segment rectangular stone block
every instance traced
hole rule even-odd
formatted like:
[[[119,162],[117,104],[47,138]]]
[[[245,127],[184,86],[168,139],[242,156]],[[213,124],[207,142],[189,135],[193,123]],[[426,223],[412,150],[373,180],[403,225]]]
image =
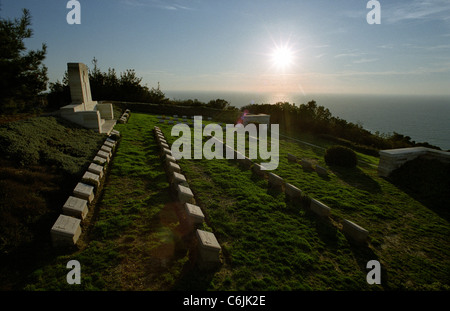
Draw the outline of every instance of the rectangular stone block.
[[[296,156],[293,155],[289,153],[287,154],[288,160],[288,162],[292,162],[296,163],[297,161],[297,160]]]
[[[109,162],[110,158],[110,154],[107,152],[100,150],[99,152],[98,150],[97,156],[103,158],[108,162]]]
[[[161,140],[159,144],[161,148],[165,148],[170,149],[169,145],[166,143],[162,141]]]
[[[185,203],[184,206],[188,221],[193,224],[202,224],[204,220],[204,215],[200,207],[196,205],[188,203]]]
[[[109,137],[107,138],[106,138],[105,142],[113,143],[114,145],[118,142],[117,141]]]
[[[100,184],[100,176],[94,173],[87,171],[86,171],[82,177],[82,182],[87,183],[91,182],[96,184],[95,185],[98,187]]]
[[[366,243],[369,232],[365,229],[354,223],[348,220],[344,219],[342,223],[343,226],[342,229],[345,234],[351,238],[356,242],[361,244]]]
[[[271,172],[269,172],[268,174],[267,172],[269,186],[271,187],[278,188],[282,188],[284,183],[283,179],[279,176]]]
[[[193,194],[191,189],[187,187],[180,184],[176,186],[178,187],[177,188],[178,197],[179,201],[183,204],[186,203],[190,203],[194,204],[194,194]]]
[[[202,265],[206,264],[208,268],[210,264],[220,264],[220,255],[221,247],[218,242],[214,234],[213,233],[197,229],[196,234],[197,232],[198,245],[199,253]]]
[[[105,164],[107,161],[106,159],[98,156],[95,156],[93,160],[95,162],[97,162],[101,164]]]
[[[302,192],[300,189],[293,185],[289,183],[286,183],[285,186],[285,192],[286,196],[290,198],[291,200],[301,198],[302,196]]]
[[[174,172],[181,173],[181,168],[177,163],[173,162],[169,162],[167,167],[168,167],[169,172]]]
[[[252,171],[257,175],[261,177],[264,177],[266,173],[266,170],[261,169],[264,167],[262,165],[255,163],[254,164],[252,167]]]
[[[165,160],[167,167],[170,163],[171,162],[177,163],[175,162],[177,162],[175,158],[176,157],[174,157],[171,155],[166,154],[165,159]]]
[[[119,136],[120,138],[120,132],[116,130],[112,130],[110,134],[113,135]]]
[[[115,143],[113,143],[109,141],[106,140],[103,145],[111,148],[112,150],[115,146]]]
[[[311,170],[313,169],[312,162],[308,161],[310,160],[305,159],[301,159],[301,164],[303,168],[303,169],[307,170]]]
[[[76,244],[81,234],[81,228],[80,226],[81,220],[70,216],[64,215],[60,215],[54,224],[51,229],[51,235],[53,246],[72,246]]]
[[[186,187],[189,187],[185,176],[184,175],[177,172],[172,172],[170,178],[171,183],[175,185],[176,187],[179,183],[180,184]]]
[[[165,155],[172,155],[171,150],[167,148],[162,148],[161,153],[161,155],[165,157]]]
[[[76,197],[86,200],[90,203],[93,201],[94,197],[94,186],[89,185],[84,183],[79,182],[74,189],[73,194]]]
[[[112,148],[108,146],[107,147],[104,143],[100,149],[102,151],[109,153],[109,156],[113,155],[112,154]]]
[[[101,178],[103,177],[103,173],[104,167],[102,165],[94,164],[96,163],[91,163],[88,168],[88,171],[92,173],[96,174]]]
[[[322,167],[323,166],[316,165],[315,170],[316,168],[316,171],[319,176],[326,177],[328,176],[328,172],[326,168]]]
[[[311,199],[310,208],[311,211],[317,215],[323,217],[329,217],[331,212],[331,210],[328,206],[317,200],[313,199]]]
[[[88,210],[87,201],[73,196],[69,196],[62,208],[64,216],[65,215],[70,216],[84,220],[87,214],[88,214]]]

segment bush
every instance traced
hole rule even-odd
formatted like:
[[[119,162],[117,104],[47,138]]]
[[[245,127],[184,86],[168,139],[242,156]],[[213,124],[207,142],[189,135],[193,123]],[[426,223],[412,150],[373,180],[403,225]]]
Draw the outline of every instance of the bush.
[[[346,167],[356,167],[357,163],[357,158],[356,153],[352,150],[346,147],[340,146],[332,146],[326,150],[324,158],[327,165],[334,165]]]

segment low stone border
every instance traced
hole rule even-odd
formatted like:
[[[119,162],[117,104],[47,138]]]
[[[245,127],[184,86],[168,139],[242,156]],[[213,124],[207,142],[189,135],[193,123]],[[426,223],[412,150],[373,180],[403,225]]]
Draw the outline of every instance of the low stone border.
[[[52,227],[50,231],[53,247],[64,247],[76,245],[79,238],[82,232],[82,224],[89,212],[89,204],[94,201],[96,194],[96,189],[99,189],[102,179],[106,174],[105,166],[110,161],[114,154],[120,135],[119,131],[113,129],[103,144],[79,182],[75,187],[72,194],[68,198],[62,208],[62,212]]]

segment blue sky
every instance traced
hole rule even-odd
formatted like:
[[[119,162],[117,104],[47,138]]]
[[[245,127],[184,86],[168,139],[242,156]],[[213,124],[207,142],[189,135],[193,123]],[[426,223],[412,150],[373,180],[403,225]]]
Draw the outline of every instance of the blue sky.
[[[92,67],[92,58],[97,58],[100,69],[104,71],[111,67],[120,72],[133,68],[150,88],[160,83],[162,90],[192,90],[260,92],[404,94],[437,94],[450,95],[450,0],[381,0],[381,25],[369,25],[366,20],[367,10],[365,0],[310,0],[306,1],[226,0],[81,0],[81,25],[70,25],[66,22],[67,0],[1,0],[1,18],[19,18],[23,7],[31,11],[34,36],[26,41],[28,49],[38,49],[44,42],[49,47],[45,63],[48,68],[50,81],[61,80],[68,62],[82,62]],[[288,67],[280,68],[273,64],[272,53],[279,46],[286,46],[294,56]]]

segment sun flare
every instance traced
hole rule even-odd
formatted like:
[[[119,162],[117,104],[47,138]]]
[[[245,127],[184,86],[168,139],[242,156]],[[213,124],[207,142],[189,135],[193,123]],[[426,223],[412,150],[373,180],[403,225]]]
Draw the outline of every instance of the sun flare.
[[[285,69],[289,67],[293,64],[294,56],[294,54],[291,48],[284,46],[280,46],[282,47],[278,47],[273,51],[272,56],[272,60],[275,66],[280,69]]]

